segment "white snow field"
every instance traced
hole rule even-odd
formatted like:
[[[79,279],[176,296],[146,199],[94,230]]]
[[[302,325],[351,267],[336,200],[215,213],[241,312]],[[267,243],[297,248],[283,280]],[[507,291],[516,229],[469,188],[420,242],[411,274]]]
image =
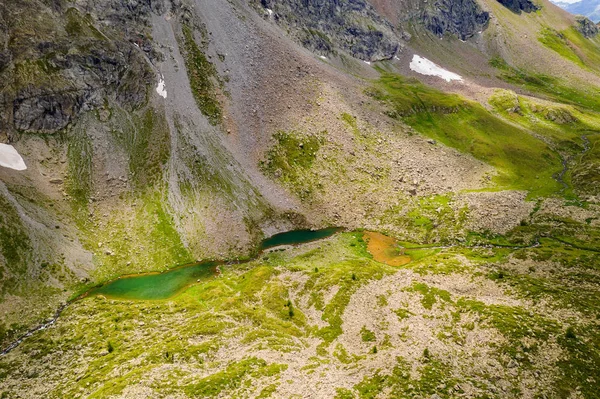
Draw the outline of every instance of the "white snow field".
[[[0,166],[20,171],[28,169],[22,158],[15,148],[11,145],[5,144],[0,143]]]
[[[455,73],[449,71],[437,65],[431,61],[425,58],[415,54],[410,64],[410,69],[418,73],[429,76],[436,76],[441,78],[449,82],[456,80],[457,81],[462,81],[462,77]]]

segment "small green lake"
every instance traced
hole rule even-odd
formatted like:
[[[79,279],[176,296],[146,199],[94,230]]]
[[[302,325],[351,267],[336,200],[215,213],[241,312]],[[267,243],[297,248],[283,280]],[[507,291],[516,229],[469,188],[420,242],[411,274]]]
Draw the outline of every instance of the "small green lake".
[[[207,279],[217,274],[217,267],[225,262],[205,262],[178,267],[161,273],[152,273],[136,275],[124,276],[88,291],[88,295],[103,295],[111,298],[133,300],[155,300],[166,299],[175,295],[199,280]],[[260,246],[260,253],[266,249],[282,245],[295,245],[326,238],[338,232],[340,228],[329,228],[318,230],[298,230],[277,234],[264,240]]]
[[[179,267],[162,273],[157,273],[127,276],[114,280],[100,287],[92,289],[89,293],[91,295],[102,295],[113,298],[140,300],[149,300],[166,299],[178,293],[194,282],[214,276],[216,274],[217,262],[206,262],[202,263]]]

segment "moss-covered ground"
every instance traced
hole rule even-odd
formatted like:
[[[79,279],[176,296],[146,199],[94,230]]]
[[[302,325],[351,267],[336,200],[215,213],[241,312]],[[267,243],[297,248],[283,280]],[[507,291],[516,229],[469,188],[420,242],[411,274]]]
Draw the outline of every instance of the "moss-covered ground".
[[[209,119],[210,123],[214,125],[220,122],[222,115],[221,106],[217,98],[217,91],[219,84],[218,76],[215,67],[206,57],[202,49],[197,43],[195,37],[194,30],[185,24],[182,28],[182,35],[181,46],[184,51],[185,62],[192,92],[199,108],[204,115]]]

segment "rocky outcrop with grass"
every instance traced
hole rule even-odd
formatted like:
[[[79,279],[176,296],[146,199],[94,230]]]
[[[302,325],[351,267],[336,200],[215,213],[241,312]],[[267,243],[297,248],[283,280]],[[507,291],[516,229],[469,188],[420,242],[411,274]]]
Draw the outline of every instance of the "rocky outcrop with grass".
[[[132,1],[125,8],[117,1],[105,2],[99,5],[86,1],[75,4],[64,1],[54,1],[50,7],[36,0],[19,0],[9,2],[4,5],[5,18],[0,19],[0,41],[6,44],[0,56],[0,134],[11,137],[17,132],[44,133],[54,133],[67,127],[81,112],[98,108],[106,102],[114,102],[124,109],[137,109],[147,101],[147,86],[154,80],[147,61],[157,56],[148,37],[146,23],[152,9],[150,1]],[[7,17],[19,14],[19,18]],[[155,11],[160,11],[160,7],[154,7]]]
[[[579,32],[583,34],[586,38],[590,38],[595,36],[599,33],[599,29],[598,25],[594,24],[590,19],[584,16],[576,16],[576,27]]]

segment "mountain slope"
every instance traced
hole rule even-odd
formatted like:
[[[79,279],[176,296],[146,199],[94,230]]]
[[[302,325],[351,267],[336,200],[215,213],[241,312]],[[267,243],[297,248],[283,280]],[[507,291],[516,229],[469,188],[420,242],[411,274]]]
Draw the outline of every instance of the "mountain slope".
[[[57,319],[0,357],[0,392],[6,397],[404,397],[597,397],[600,343],[597,327],[599,282],[600,158],[600,39],[570,15],[548,2],[347,0],[335,2],[185,0],[117,2],[18,0],[2,6],[0,72],[2,85],[0,138],[18,151],[28,167],[24,172],[0,166],[0,340],[5,348],[27,330],[51,316],[61,303],[73,299]],[[146,279],[197,260],[224,260],[213,276],[188,280],[172,298],[147,301],[97,295],[89,288],[147,271]],[[262,239],[280,231],[340,225],[346,231],[319,242],[263,250]]]

